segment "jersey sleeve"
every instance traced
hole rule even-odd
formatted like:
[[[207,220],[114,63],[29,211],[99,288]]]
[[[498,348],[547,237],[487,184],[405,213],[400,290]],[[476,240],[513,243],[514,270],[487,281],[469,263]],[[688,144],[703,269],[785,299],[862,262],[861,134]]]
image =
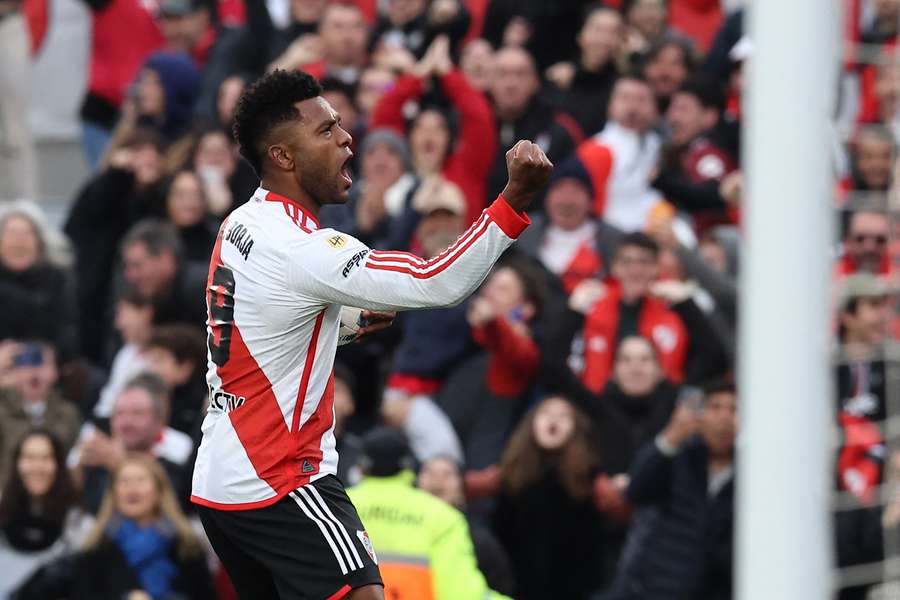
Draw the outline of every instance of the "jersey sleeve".
[[[531,221],[524,213],[517,213],[501,196],[444,252],[428,260],[403,252],[373,250],[351,236],[330,230],[319,230],[291,249],[288,267],[288,284],[295,293],[324,302],[384,311],[444,307],[460,303],[480,285],[496,261]]]

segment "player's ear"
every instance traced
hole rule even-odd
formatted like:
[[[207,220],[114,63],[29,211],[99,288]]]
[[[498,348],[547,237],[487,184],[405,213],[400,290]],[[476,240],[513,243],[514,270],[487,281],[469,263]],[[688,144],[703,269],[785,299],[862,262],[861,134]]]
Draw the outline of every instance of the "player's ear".
[[[275,144],[267,147],[267,153],[272,162],[281,170],[292,171],[294,170],[295,163],[293,155],[291,151],[287,146],[280,144]]]

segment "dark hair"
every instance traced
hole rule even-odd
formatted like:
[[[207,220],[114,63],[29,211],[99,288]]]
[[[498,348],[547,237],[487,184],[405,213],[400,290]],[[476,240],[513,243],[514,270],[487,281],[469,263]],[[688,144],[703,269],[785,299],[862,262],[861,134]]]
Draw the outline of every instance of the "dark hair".
[[[685,80],[678,90],[678,93],[687,94],[692,96],[697,99],[702,106],[707,109],[713,109],[718,113],[722,113],[726,105],[726,96],[721,85],[708,77],[701,75],[694,75]]]
[[[644,232],[633,232],[623,236],[616,247],[615,255],[617,255],[627,246],[638,247],[650,251],[656,257],[659,253],[659,247],[656,241]]]
[[[170,352],[178,363],[191,362],[194,366],[194,374],[206,365],[206,342],[204,334],[201,330],[194,326],[182,323],[173,324],[154,327],[145,346],[149,348],[159,348]]]
[[[330,92],[336,92],[344,95],[350,104],[357,109],[356,98],[357,86],[345,82],[334,77],[326,77],[319,81],[323,94]]]
[[[707,383],[702,386],[704,398],[708,398],[714,395],[725,393],[735,395],[737,392],[735,383],[729,378],[723,378],[714,380]]]
[[[335,360],[333,367],[333,373],[334,379],[340,380],[344,382],[355,396],[356,385],[357,383],[356,378],[352,371],[343,363]]]
[[[686,68],[688,72],[692,72],[696,69],[697,63],[697,59],[692,41],[688,38],[675,34],[666,34],[654,43],[648,51],[642,63],[643,69],[650,63],[656,60],[663,51],[669,47],[676,47],[681,51]]]
[[[117,302],[123,302],[141,308],[153,307],[154,303],[152,299],[141,294],[134,286],[126,285],[118,295],[117,298]]]
[[[126,234],[121,245],[122,251],[134,244],[143,244],[151,256],[158,256],[165,251],[171,251],[179,260],[183,253],[182,243],[175,226],[170,223],[155,219],[150,219],[137,222]]]
[[[64,449],[57,437],[45,428],[32,428],[20,437],[11,455],[11,467],[0,498],[0,528],[4,528],[12,522],[22,518],[30,512],[31,499],[19,473],[17,464],[21,456],[25,442],[33,436],[42,436],[50,441],[57,469],[55,478],[41,505],[42,515],[56,524],[62,526],[70,509],[74,506],[77,495],[66,465]]]
[[[302,118],[294,104],[321,95],[322,88],[313,76],[301,71],[276,70],[256,80],[245,89],[237,104],[234,117],[233,134],[240,147],[240,153],[250,163],[257,175],[262,176],[263,147],[270,132],[277,125]]]
[[[547,283],[543,272],[530,258],[520,255],[512,254],[505,257],[497,263],[497,268],[509,268],[516,274],[522,286],[525,300],[534,306],[536,316],[540,313],[546,301],[547,289]]]

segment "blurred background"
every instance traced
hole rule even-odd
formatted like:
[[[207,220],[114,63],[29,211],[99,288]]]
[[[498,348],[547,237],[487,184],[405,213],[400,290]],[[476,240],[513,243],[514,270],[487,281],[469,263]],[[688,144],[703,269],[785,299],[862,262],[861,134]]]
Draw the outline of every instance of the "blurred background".
[[[207,400],[204,292],[211,249],[222,221],[253,194],[259,179],[238,153],[230,129],[241,90],[268,71],[302,69],[316,76],[354,139],[354,184],[347,205],[325,207],[319,220],[378,249],[406,250],[428,259],[440,253],[495,199],[506,183],[505,152],[521,137],[538,142],[557,167],[531,210],[532,224],[475,295],[458,307],[402,314],[387,333],[339,349],[335,372],[335,411],[342,482],[420,517],[455,528],[454,543],[363,513],[375,547],[427,564],[424,588],[417,574],[383,558],[389,599],[461,600],[491,595],[530,599],[725,599],[733,597],[736,444],[740,403],[735,381],[744,184],[741,140],[748,67],[756,49],[746,23],[751,0],[0,0],[0,570],[0,598],[233,599],[227,576],[207,545],[189,503],[191,468]],[[833,530],[834,596],[843,600],[900,598],[900,371],[898,367],[900,243],[896,182],[900,108],[900,0],[830,0],[843,15],[837,75],[830,135],[831,193],[820,200],[838,224],[827,257],[833,266],[832,323],[832,397],[821,398],[832,418]]]

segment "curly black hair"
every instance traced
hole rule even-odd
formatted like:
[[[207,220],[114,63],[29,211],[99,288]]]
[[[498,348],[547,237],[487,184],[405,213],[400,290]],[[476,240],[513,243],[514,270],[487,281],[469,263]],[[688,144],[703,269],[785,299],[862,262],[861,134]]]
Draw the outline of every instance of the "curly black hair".
[[[322,94],[322,88],[316,79],[307,73],[300,71],[275,70],[257,80],[244,91],[237,104],[233,128],[233,135],[240,147],[240,153],[250,164],[256,172],[258,176],[262,177],[262,159],[264,152],[263,143],[271,129],[277,125],[301,117],[294,104],[318,96]]]

